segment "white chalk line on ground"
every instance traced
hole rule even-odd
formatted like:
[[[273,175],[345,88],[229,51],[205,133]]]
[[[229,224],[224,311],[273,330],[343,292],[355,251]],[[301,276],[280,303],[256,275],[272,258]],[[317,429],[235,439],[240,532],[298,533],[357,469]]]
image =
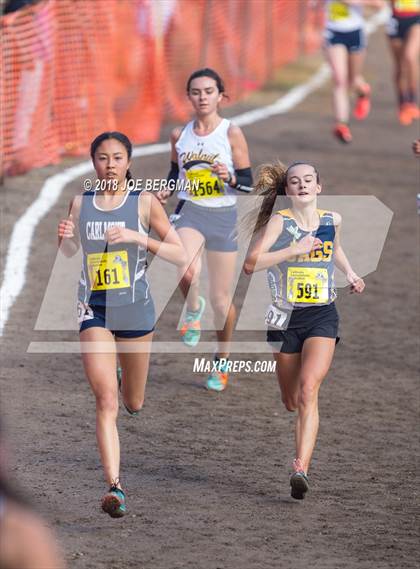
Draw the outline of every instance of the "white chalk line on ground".
[[[12,307],[23,289],[26,281],[26,273],[33,234],[38,224],[57,202],[65,186],[79,177],[94,170],[91,161],[85,161],[50,177],[46,180],[37,198],[19,219],[15,223],[9,243],[2,285],[0,289],[0,336],[2,336]],[[286,113],[303,101],[307,96],[322,86],[330,76],[330,71],[327,65],[323,64],[315,74],[306,82],[292,89],[272,104],[244,113],[231,118],[239,126],[246,126],[275,115]],[[170,148],[169,142],[133,148],[133,157],[151,156],[169,152]],[[369,35],[387,20],[389,16],[389,9],[384,9],[373,16],[366,24],[366,30]]]

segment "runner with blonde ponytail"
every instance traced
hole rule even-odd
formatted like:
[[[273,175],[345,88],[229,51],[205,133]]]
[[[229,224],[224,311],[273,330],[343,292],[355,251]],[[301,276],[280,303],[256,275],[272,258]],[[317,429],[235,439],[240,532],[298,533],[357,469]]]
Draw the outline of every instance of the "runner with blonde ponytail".
[[[292,498],[303,499],[309,488],[308,471],[317,436],[319,422],[318,409],[318,391],[329,370],[338,340],[338,316],[335,306],[336,291],[334,281],[334,264],[345,274],[351,286],[351,292],[361,293],[365,286],[363,280],[356,275],[345,255],[339,241],[341,217],[338,213],[317,209],[317,197],[321,190],[319,173],[313,165],[305,162],[295,162],[287,169],[281,164],[262,166],[256,186],[257,193],[265,197],[256,224],[256,237],[244,264],[245,273],[267,269],[272,301],[266,313],[267,341],[272,346],[283,403],[288,411],[297,412],[296,429],[296,453],[293,462],[293,471],[290,481]],[[286,196],[291,206],[272,213],[277,196]]]

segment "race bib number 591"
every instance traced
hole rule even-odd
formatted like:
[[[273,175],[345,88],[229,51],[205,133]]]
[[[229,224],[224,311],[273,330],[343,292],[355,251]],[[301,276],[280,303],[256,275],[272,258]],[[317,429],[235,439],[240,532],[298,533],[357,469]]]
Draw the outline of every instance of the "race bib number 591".
[[[290,303],[327,303],[329,298],[328,277],[328,272],[326,268],[289,267],[287,274],[287,298]]]

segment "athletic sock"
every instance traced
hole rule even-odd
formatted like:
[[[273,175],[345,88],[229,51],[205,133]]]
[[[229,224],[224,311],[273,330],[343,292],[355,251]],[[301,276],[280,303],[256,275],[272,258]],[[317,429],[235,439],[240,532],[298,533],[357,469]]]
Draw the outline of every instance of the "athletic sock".
[[[227,370],[229,359],[228,357],[222,358],[221,358],[217,355],[214,356],[214,361],[218,363],[217,368],[218,371],[223,373],[227,371]],[[223,360],[223,364],[219,363]]]
[[[398,98],[400,107],[404,105],[405,103],[409,101],[409,97],[408,93],[404,92],[399,92]]]
[[[186,314],[188,316],[193,318],[199,314],[200,310],[201,309],[195,310],[197,311],[192,311],[187,309]]]

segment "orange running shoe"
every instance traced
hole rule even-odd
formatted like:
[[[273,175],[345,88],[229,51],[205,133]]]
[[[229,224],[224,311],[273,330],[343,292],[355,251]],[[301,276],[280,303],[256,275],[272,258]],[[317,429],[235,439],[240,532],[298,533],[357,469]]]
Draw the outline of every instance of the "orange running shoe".
[[[413,116],[412,107],[413,105],[410,103],[405,103],[400,106],[399,111],[399,120],[400,124],[406,126],[411,124],[414,118]]]
[[[350,130],[348,126],[344,123],[337,123],[333,131],[334,136],[341,142],[347,144],[351,142],[352,140],[352,135]]]
[[[370,112],[371,108],[371,90],[369,85],[366,85],[363,93],[360,93],[357,99],[355,107],[353,111],[353,116],[358,120],[362,120],[366,119]]]
[[[357,120],[361,121],[366,119],[370,112],[371,108],[370,96],[360,95],[357,99],[356,105],[353,111],[353,115]]]
[[[410,110],[412,117],[413,120],[419,120],[420,118],[420,108],[414,103],[410,103]]]

